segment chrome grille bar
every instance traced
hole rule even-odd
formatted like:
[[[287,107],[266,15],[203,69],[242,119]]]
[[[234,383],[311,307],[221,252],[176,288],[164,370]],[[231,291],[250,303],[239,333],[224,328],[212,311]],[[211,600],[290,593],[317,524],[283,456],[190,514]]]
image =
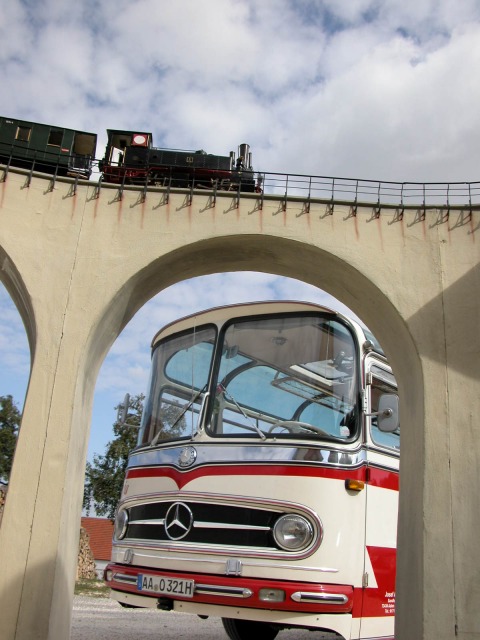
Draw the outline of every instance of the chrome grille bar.
[[[201,584],[197,584],[195,587],[195,594],[214,595],[218,595],[231,597],[244,598],[248,598],[252,596],[253,592],[247,588],[222,586]]]
[[[220,529],[251,530],[252,531],[270,531],[272,527],[264,526],[234,524],[221,522],[195,521],[193,524],[193,528],[203,529],[201,528]],[[162,526],[166,523],[164,517],[159,519],[151,519],[133,520],[129,522],[129,525],[145,525]]]
[[[224,523],[218,522],[205,522],[201,521],[197,522],[195,521],[193,525],[194,528],[201,528],[224,529],[246,530],[257,531],[270,531],[272,527],[264,526],[248,525]]]
[[[343,594],[338,594],[303,592],[296,592],[291,595],[291,599],[296,602],[311,603],[318,603],[338,605],[342,605],[348,603],[348,597]]]

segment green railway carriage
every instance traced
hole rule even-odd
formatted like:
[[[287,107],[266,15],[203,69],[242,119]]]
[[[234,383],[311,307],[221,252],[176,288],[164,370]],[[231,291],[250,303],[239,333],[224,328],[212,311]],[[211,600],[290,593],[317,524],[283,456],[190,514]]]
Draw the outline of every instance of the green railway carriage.
[[[68,175],[88,178],[91,174],[93,162],[95,158],[97,138],[96,134],[5,117],[0,117],[0,163],[6,165],[32,169],[37,171],[59,175]]]

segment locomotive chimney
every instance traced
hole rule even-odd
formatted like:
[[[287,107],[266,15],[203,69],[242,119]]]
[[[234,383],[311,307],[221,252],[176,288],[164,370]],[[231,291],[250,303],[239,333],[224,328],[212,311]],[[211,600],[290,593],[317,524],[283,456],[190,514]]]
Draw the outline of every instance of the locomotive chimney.
[[[247,168],[251,168],[251,158],[250,147],[248,144],[244,143],[240,145],[239,146],[239,157],[242,156],[243,158],[244,166]]]

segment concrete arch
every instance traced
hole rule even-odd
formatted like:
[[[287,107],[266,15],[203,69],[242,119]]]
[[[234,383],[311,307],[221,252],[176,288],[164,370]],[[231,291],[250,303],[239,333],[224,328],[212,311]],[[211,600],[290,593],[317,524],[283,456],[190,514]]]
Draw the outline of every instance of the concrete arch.
[[[480,586],[477,535],[480,524],[474,481],[480,464],[480,444],[475,438],[474,421],[479,409],[478,380],[471,356],[480,354],[479,316],[480,302],[470,291],[478,290],[480,246],[475,240],[475,212],[452,221],[434,209],[397,216],[395,210],[372,214],[371,206],[358,207],[354,215],[347,205],[337,204],[333,215],[325,202],[310,203],[307,214],[302,202],[293,198],[286,205],[273,197],[264,197],[261,208],[254,193],[242,196],[174,193],[154,189],[144,195],[137,189],[102,188],[58,179],[54,189],[46,178],[34,177],[25,189],[25,175],[13,169],[1,187],[0,244],[15,264],[35,309],[35,356],[22,426],[30,436],[16,447],[20,466],[10,488],[11,493],[0,532],[0,603],[3,631],[7,639],[67,637],[88,429],[95,378],[107,350],[135,312],[153,295],[170,284],[192,276],[230,270],[257,270],[287,275],[320,287],[343,301],[367,323],[385,347],[400,384],[403,434],[399,540],[397,640],[451,640],[452,634],[469,639],[480,633],[480,620],[476,607]]]
[[[249,236],[247,248],[244,235],[213,238],[189,244],[158,258],[126,282],[110,302],[91,337],[88,351],[89,355],[84,371],[93,370],[98,371],[104,356],[99,360],[98,353],[106,354],[112,343],[140,308],[161,290],[188,278],[225,271],[238,271],[251,270],[295,278],[324,290],[343,302],[362,318],[381,342],[397,375],[400,390],[402,423],[402,454],[412,459],[424,457],[424,446],[421,426],[424,422],[423,389],[423,371],[417,348],[407,325],[385,294],[371,281],[356,269],[333,254],[313,245],[307,246],[297,241],[270,236],[266,248],[264,236]],[[422,548],[411,544],[412,536],[417,540],[422,540],[421,513],[412,513],[412,506],[418,502],[418,494],[423,491],[422,485],[417,482],[412,495],[411,483],[403,482],[400,495],[402,516],[400,522],[398,564],[402,563],[402,552],[408,565],[408,589],[401,595],[399,608],[404,610],[410,626],[422,595],[418,588],[423,582],[421,555]],[[420,615],[415,624],[422,627]],[[153,336],[145,336],[146,341]]]
[[[37,330],[36,325],[35,315],[31,298],[26,286],[18,270],[10,257],[0,244],[0,280],[4,285],[11,297],[19,313],[26,331],[30,352],[31,361],[33,361],[35,350]]]

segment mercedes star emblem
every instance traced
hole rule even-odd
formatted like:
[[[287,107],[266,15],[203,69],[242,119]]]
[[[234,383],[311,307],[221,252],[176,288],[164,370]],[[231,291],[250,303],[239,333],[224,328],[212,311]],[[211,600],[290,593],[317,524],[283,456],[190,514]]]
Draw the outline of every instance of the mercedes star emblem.
[[[191,446],[186,446],[181,450],[178,461],[179,466],[183,467],[187,467],[192,465],[195,461],[197,456],[197,452],[195,448]]]
[[[174,540],[180,540],[187,536],[193,525],[193,514],[189,507],[185,503],[177,502],[171,505],[166,513],[165,522],[165,531],[169,539]]]

